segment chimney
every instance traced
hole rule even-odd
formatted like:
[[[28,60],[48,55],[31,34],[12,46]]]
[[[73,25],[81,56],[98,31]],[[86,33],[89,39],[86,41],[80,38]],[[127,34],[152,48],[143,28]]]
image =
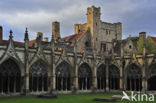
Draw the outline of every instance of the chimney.
[[[44,40],[44,42],[48,42],[48,37],[45,37]]]
[[[54,39],[54,41],[58,41],[56,40],[60,39],[60,23],[56,21],[52,23],[52,35]]]
[[[145,40],[146,38],[146,32],[140,32],[139,35],[139,39],[141,39]]]
[[[4,27],[0,26],[0,41],[4,40],[3,39],[3,28]]]

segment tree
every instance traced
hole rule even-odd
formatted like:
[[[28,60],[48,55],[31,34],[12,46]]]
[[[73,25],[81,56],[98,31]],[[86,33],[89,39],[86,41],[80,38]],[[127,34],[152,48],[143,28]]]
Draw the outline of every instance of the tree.
[[[147,53],[154,52],[156,52],[156,49],[155,45],[154,45],[152,40],[150,39],[146,39],[146,49]]]
[[[156,48],[152,40],[150,39],[146,39],[145,42],[146,47],[146,51],[147,53],[156,52]],[[144,40],[143,39],[139,39],[137,43],[137,49],[138,53],[142,53],[143,52],[143,48]]]
[[[144,39],[139,39],[137,43],[137,51],[138,53],[142,53],[143,51],[143,49]]]

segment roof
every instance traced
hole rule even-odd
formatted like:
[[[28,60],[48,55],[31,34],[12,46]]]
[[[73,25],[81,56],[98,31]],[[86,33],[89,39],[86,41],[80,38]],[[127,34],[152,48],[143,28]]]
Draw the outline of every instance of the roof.
[[[124,45],[126,45],[129,40],[131,40],[135,48],[137,47],[137,43],[139,39],[139,37],[129,37],[127,38],[123,40],[122,40]]]
[[[24,43],[22,42],[14,41],[14,44],[18,46],[24,46]],[[0,40],[0,44],[8,44],[9,40],[2,40],[1,42]]]
[[[28,43],[29,46],[33,46],[33,45],[36,41],[37,40],[33,40],[29,41],[29,45]]]
[[[156,37],[149,36],[151,37],[151,38],[154,42],[156,45]]]
[[[83,32],[79,32],[81,33],[71,35],[60,39],[64,41],[66,41],[64,40],[71,42],[71,46],[75,46],[74,45],[76,42],[77,41],[81,38],[84,33]]]

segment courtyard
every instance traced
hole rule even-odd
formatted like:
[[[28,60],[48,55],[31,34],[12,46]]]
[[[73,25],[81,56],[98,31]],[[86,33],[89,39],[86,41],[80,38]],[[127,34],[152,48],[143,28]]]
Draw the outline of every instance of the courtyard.
[[[93,101],[94,98],[109,98],[114,95],[118,95],[119,94],[105,93],[106,94],[100,93],[96,93],[92,94],[60,94],[58,95],[58,99],[44,99],[38,98],[35,96],[22,96],[6,97],[1,97],[0,99],[0,103],[108,103],[108,102],[103,102]],[[113,103],[129,103],[129,101],[120,101],[118,102],[112,102]],[[139,103],[145,103],[143,102],[136,102]],[[112,103],[110,102],[109,103]]]

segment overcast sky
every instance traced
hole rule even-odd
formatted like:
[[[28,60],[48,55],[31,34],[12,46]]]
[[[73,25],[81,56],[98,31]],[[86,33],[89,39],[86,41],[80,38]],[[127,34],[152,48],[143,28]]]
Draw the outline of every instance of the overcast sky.
[[[36,36],[36,32],[43,32],[44,36],[45,37],[49,37],[50,40],[51,36],[51,25],[52,21],[59,21],[60,23],[61,35],[62,37],[73,34],[74,32],[74,24],[83,23],[87,22],[86,21],[86,17],[87,7],[94,5],[97,7],[101,7],[101,17],[102,21],[114,23],[115,22],[122,22],[123,26],[123,38],[124,38],[130,35],[133,36],[137,36],[139,32],[143,31],[147,32],[147,35],[151,35],[156,36],[156,0],[1,0],[0,3],[0,23],[3,27],[4,35],[4,39],[8,39],[9,35],[9,30],[11,29],[13,30],[14,40],[23,41],[24,37],[25,28],[28,27],[29,35],[30,39],[34,39]]]

